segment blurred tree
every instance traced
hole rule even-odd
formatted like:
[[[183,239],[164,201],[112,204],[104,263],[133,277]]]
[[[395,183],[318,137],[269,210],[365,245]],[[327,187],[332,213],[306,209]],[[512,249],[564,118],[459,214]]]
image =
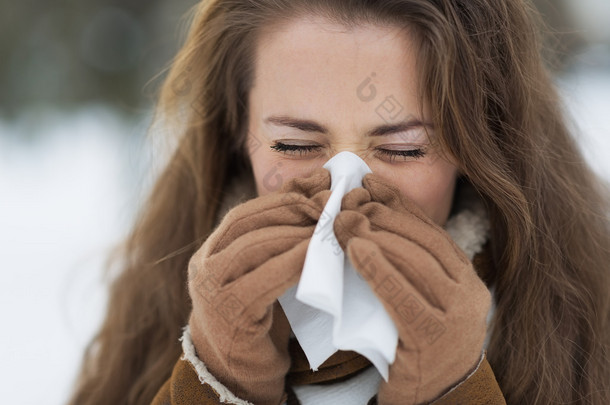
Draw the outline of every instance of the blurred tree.
[[[13,116],[26,106],[50,105],[68,108],[80,104],[100,101],[110,103],[126,110],[138,110],[150,101],[144,94],[145,84],[168,63],[176,50],[180,39],[179,23],[182,16],[198,0],[174,0],[167,2],[156,0],[143,1],[125,0],[121,1],[97,0],[50,0],[44,1],[22,0],[3,7],[0,16],[0,53],[2,60],[0,67],[0,115]]]
[[[19,0],[2,7],[0,15],[0,90],[0,116],[13,116],[25,107],[49,105],[68,108],[90,102],[105,102],[127,111],[136,111],[148,106],[151,101],[145,94],[145,84],[165,67],[177,49],[180,38],[180,19],[197,0],[146,1],[126,0],[49,0],[43,1]],[[545,54],[556,68],[563,66],[569,56],[581,43],[566,5],[569,0],[533,0],[548,23],[550,31],[546,37],[547,48],[555,51]]]
[[[543,36],[544,44],[543,54],[550,68],[556,72],[564,69],[576,52],[585,45],[585,40],[577,26],[577,22],[571,12],[570,3],[575,0],[534,0],[534,4],[540,13],[546,26],[543,29]]]

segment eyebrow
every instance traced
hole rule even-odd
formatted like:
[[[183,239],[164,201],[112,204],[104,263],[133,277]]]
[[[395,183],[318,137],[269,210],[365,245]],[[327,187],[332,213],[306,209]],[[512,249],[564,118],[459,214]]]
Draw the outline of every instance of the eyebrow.
[[[316,132],[328,135],[330,131],[322,125],[314,121],[310,120],[299,119],[287,116],[270,116],[265,119],[264,122],[279,126],[285,126],[297,129],[306,132]],[[368,136],[375,137],[389,135],[402,132],[419,127],[425,127],[429,129],[433,128],[432,124],[413,118],[413,119],[403,121],[393,124],[385,124],[372,129],[368,132]]]

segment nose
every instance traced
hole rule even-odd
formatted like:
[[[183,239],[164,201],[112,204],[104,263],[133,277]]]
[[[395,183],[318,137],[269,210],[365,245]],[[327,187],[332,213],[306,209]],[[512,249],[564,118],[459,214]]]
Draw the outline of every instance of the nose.
[[[369,146],[360,140],[350,140],[348,141],[336,142],[330,145],[329,151],[329,159],[333,157],[342,152],[349,152],[354,154],[361,158],[362,160],[367,161],[371,158],[371,151]]]
[[[344,152],[348,152],[359,157],[363,161],[371,168],[371,164],[373,164],[373,160],[371,155],[371,151],[365,147],[361,145],[353,143],[354,144],[343,144],[343,145],[331,148],[331,152],[329,154],[328,160],[332,159],[339,154]]]

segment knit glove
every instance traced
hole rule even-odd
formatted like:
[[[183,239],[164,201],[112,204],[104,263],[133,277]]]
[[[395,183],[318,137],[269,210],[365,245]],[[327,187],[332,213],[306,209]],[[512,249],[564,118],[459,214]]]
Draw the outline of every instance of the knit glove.
[[[486,333],[486,316],[490,307],[491,297],[487,288],[477,275],[471,263],[447,233],[430,219],[412,202],[403,197],[397,189],[385,183],[375,174],[367,174],[363,180],[363,187],[354,189],[343,197],[341,211],[336,218],[334,228],[337,239],[355,268],[368,283],[382,303],[398,329],[399,340],[394,363],[390,366],[388,382],[382,382],[378,394],[379,405],[417,404],[433,401],[457,384],[476,368],[482,356],[482,348]]]
[[[190,330],[197,354],[212,375],[235,395],[256,404],[279,404],[284,397],[284,378],[290,367],[289,346],[290,326],[277,301],[278,297],[298,282],[304,263],[307,247],[317,222],[330,195],[330,172],[320,167],[308,178],[296,178],[289,181],[277,192],[252,199],[235,207],[226,214],[219,225],[190,260],[188,287],[193,306],[189,321]]]

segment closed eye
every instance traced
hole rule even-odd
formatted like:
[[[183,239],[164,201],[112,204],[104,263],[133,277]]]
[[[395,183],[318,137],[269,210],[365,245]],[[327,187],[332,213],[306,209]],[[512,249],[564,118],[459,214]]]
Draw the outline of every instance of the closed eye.
[[[298,151],[300,156],[304,153],[313,151],[318,150],[322,146],[314,145],[300,145],[286,144],[279,142],[274,143],[270,148],[282,153],[287,154],[295,155]]]
[[[381,154],[386,155],[390,157],[390,163],[398,157],[409,158],[414,158],[416,159],[424,157],[426,153],[424,149],[397,150],[377,149]]]

